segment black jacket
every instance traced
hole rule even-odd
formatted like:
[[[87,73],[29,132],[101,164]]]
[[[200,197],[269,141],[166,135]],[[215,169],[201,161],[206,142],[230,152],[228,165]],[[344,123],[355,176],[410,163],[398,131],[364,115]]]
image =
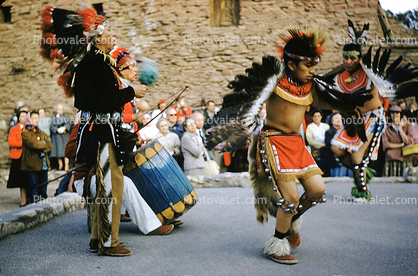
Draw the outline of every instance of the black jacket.
[[[123,108],[124,104],[132,100],[134,96],[134,89],[130,87],[123,89],[119,89],[119,81],[115,75],[116,71],[113,71],[110,65],[104,61],[104,54],[96,54],[97,48],[93,47],[90,52],[86,55],[77,67],[75,73],[75,102],[74,106],[78,109],[95,113],[111,113],[115,111],[121,112]]]
[[[105,113],[122,112],[125,104],[133,99],[135,94],[132,87],[121,89],[120,81],[115,70],[110,64],[108,57],[94,47],[86,55],[77,67],[75,71],[75,82],[74,91],[75,101],[74,105],[77,109],[93,113]],[[113,122],[112,127],[108,124],[94,122],[92,128],[91,125],[95,118],[94,116],[87,124],[82,121],[79,128],[78,141],[81,145],[76,158],[78,163],[86,162],[93,165],[96,161],[96,157],[98,141],[105,143],[111,142],[114,146],[118,161],[121,165],[127,158],[127,147],[123,132],[118,123]]]

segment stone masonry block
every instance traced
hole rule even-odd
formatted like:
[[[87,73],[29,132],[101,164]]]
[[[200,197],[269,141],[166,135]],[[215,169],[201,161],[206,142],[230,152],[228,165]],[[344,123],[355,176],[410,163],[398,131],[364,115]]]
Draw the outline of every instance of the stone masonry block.
[[[6,222],[3,224],[2,225],[2,229],[1,236],[2,238],[8,235],[17,233],[25,230],[25,224],[22,222],[16,221],[12,221],[10,222]]]
[[[53,212],[54,216],[59,215],[65,212],[64,207],[65,206],[61,203],[52,203],[50,204],[53,209]]]

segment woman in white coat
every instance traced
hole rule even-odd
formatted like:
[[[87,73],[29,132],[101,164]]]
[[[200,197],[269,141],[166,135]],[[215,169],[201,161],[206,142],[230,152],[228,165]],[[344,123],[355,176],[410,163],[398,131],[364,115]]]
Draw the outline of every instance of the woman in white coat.
[[[159,130],[159,132],[156,136],[156,138],[161,145],[174,157],[180,155],[180,140],[177,134],[173,133],[174,132],[169,132],[169,123],[167,119],[163,118],[158,121],[157,126]]]

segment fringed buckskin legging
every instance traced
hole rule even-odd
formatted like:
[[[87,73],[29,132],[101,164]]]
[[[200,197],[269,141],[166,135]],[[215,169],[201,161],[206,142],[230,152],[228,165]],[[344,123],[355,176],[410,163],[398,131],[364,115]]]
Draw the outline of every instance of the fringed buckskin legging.
[[[120,220],[123,189],[123,175],[121,166],[118,165],[115,152],[112,143],[99,144],[97,165],[96,172],[96,185],[97,193],[93,203],[95,204],[91,239],[97,239],[99,242],[99,248],[108,247],[116,247],[119,243],[118,239]]]

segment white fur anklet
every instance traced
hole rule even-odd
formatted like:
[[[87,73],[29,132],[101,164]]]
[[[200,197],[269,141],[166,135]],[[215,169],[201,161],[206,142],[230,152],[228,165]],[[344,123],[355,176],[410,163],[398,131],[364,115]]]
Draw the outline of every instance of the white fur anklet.
[[[267,255],[283,256],[290,255],[290,247],[289,243],[287,239],[279,239],[274,236],[270,236],[272,237],[265,243],[264,252]]]
[[[303,221],[302,215],[301,217],[300,217],[291,223],[291,227],[290,227],[289,231],[290,235],[292,233],[297,233],[299,230]]]

